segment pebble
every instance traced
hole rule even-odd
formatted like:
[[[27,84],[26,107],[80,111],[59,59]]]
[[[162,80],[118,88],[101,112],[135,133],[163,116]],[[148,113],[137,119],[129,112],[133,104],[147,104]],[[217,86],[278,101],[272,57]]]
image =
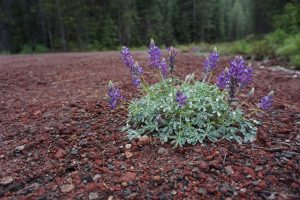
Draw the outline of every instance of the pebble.
[[[168,149],[161,147],[160,147],[157,152],[158,154],[163,155],[167,155],[169,153]]]
[[[234,171],[232,167],[231,166],[227,166],[225,167],[226,173],[229,177],[230,176],[234,173]]]
[[[127,150],[131,149],[132,144],[131,146],[131,144],[126,144],[125,147]]]
[[[125,182],[123,182],[120,184],[124,187],[127,187],[128,185],[128,183],[124,181]]]
[[[125,154],[126,158],[131,158],[133,155],[134,154],[129,151],[126,151]]]
[[[241,188],[240,191],[244,193],[248,190],[245,188]]]
[[[93,181],[96,182],[97,182],[97,180],[101,178],[101,175],[100,174],[96,174],[93,178]]]
[[[0,185],[7,185],[13,182],[14,180],[14,178],[10,176],[7,176],[0,179]]]
[[[152,179],[157,181],[161,180],[161,177],[158,175],[154,176],[153,175]]]
[[[93,182],[93,178],[89,175],[87,175],[83,177],[82,180],[82,181],[84,184]]]
[[[263,168],[263,166],[257,166],[255,169],[256,172],[262,170]]]
[[[208,164],[204,161],[200,161],[199,165],[198,166],[200,170],[204,171],[209,169],[209,168]]]
[[[143,136],[140,138],[139,137],[139,142],[143,144],[147,144],[151,142],[151,141],[150,137],[149,137],[145,135]]]
[[[94,200],[99,198],[99,194],[96,192],[92,192],[90,193],[89,194],[89,200]]]
[[[0,157],[0,159],[4,158],[4,154],[1,154]]]
[[[76,148],[72,148],[71,152],[69,152],[73,155],[77,155],[78,153],[78,149]]]
[[[204,188],[199,188],[199,190],[198,190],[200,194],[203,194],[201,195],[206,196],[207,192]]]
[[[54,156],[54,157],[58,159],[59,158],[61,158],[64,154],[65,156],[65,151],[64,150],[60,148],[61,149],[58,149]]]
[[[16,147],[15,150],[20,151],[24,150],[25,146],[23,145]]]
[[[247,175],[246,178],[249,179],[253,177],[251,175]]]
[[[85,138],[83,141],[82,139],[79,143],[79,145],[83,147],[87,147],[88,146],[88,142]]]
[[[66,193],[67,193],[73,190],[75,187],[73,184],[64,184],[66,185],[62,185],[61,188],[60,186],[61,192]]]
[[[136,179],[136,173],[132,172],[127,172],[120,178],[120,182],[126,182],[131,181]]]

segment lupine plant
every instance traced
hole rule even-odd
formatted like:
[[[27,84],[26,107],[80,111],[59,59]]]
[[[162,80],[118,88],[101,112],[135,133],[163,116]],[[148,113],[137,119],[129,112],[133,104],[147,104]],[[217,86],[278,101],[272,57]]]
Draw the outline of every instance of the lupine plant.
[[[140,90],[142,90],[144,95],[129,102],[127,123],[123,130],[127,132],[129,139],[139,138],[144,135],[152,136],[156,136],[165,142],[170,141],[177,146],[182,146],[186,144],[191,144],[202,143],[208,140],[215,142],[221,139],[234,140],[240,143],[252,141],[255,139],[257,129],[255,121],[251,119],[254,113],[261,112],[265,112],[270,109],[273,100],[274,92],[271,92],[260,100],[250,113],[246,114],[241,108],[249,98],[253,98],[254,94],[254,88],[252,88],[245,99],[241,101],[237,98],[241,88],[243,88],[251,83],[253,75],[253,71],[251,66],[246,64],[245,60],[239,56],[235,57],[230,63],[229,68],[225,68],[219,76],[216,85],[210,82],[213,73],[217,67],[220,56],[216,48],[209,55],[205,60],[203,64],[204,70],[204,76],[202,80],[196,80],[194,74],[188,74],[183,82],[172,75],[175,69],[175,60],[177,52],[173,47],[168,48],[168,59],[163,58],[160,48],[151,40],[148,53],[149,55],[149,66],[160,73],[161,77],[161,81],[153,85],[149,86],[143,77],[143,68],[134,59],[127,47],[122,47],[121,56],[124,64],[128,67],[131,74],[132,83]],[[110,81],[108,95],[108,99],[111,109],[115,109],[120,100],[124,100],[119,90]]]

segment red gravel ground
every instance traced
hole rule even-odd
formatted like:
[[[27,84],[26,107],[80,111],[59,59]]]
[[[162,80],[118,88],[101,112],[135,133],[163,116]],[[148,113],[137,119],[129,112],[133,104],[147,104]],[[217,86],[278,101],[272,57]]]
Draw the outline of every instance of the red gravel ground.
[[[170,144],[165,144],[153,138],[130,142],[119,129],[125,124],[127,113],[124,106],[112,111],[103,99],[109,79],[114,80],[129,100],[141,94],[131,85],[128,70],[122,63],[117,52],[105,52],[103,53],[76,53],[16,56],[0,56],[0,198],[7,199],[11,197],[18,199],[63,199],[67,198],[82,199],[228,199],[300,199],[300,136],[299,132],[300,122],[300,73],[289,71],[278,71],[270,67],[260,68],[258,62],[254,64],[255,71],[254,84],[257,98],[275,89],[275,104],[271,113],[259,128],[257,139],[254,143],[240,145],[234,142],[223,141],[174,149]],[[203,57],[190,54],[178,54],[177,73],[181,78],[195,70],[197,79],[201,77]],[[145,65],[147,56],[145,52],[135,52],[134,56]],[[156,77],[148,67],[144,75],[149,82],[155,82]],[[228,58],[224,58],[223,65],[228,62]]]

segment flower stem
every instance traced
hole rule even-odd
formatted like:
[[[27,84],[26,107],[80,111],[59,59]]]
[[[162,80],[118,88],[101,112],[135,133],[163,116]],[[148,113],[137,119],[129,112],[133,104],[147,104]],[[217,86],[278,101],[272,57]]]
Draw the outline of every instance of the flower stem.
[[[213,70],[210,74],[210,75],[207,82],[209,83],[213,74]]]

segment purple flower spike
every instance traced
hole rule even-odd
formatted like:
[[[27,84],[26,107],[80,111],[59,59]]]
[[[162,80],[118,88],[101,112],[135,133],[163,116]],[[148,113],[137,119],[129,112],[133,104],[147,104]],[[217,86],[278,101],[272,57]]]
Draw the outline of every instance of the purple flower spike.
[[[218,87],[223,89],[225,88],[229,85],[230,77],[230,76],[228,68],[224,68],[226,69],[221,73],[219,77],[218,76],[217,85]]]
[[[178,103],[180,108],[182,108],[187,102],[187,97],[183,92],[177,91],[176,96],[176,98],[175,98]]]
[[[245,63],[244,59],[240,56],[236,56],[231,62],[230,64],[230,68],[223,71],[218,78],[218,80],[217,84],[219,87],[225,89],[223,88],[229,87],[230,83],[230,82],[234,82],[235,87],[236,86],[243,87],[251,83],[253,75],[253,71],[251,65],[246,66]]]
[[[240,56],[236,56],[231,62],[230,64],[229,73],[234,80],[235,78],[235,80],[239,86],[243,87],[251,83],[253,75],[252,70],[253,72],[251,65],[246,66],[245,63],[244,59]]]
[[[215,69],[220,56],[218,52],[217,51],[216,46],[214,49],[206,59],[204,63],[205,74],[207,74]]]
[[[123,98],[121,94],[121,91],[113,85],[113,84],[110,80],[108,88],[108,102],[111,108],[112,109],[116,108],[117,104],[118,104],[119,99]]]
[[[273,97],[274,93],[273,91],[271,92],[266,96],[262,97],[259,104],[258,104],[260,109],[263,110],[269,110],[272,105],[273,101]]]
[[[131,71],[132,79],[133,83],[135,86],[139,86],[141,83],[141,75],[143,72],[143,68],[137,63],[139,62],[134,62],[136,63],[132,66]]]
[[[151,39],[150,46],[150,50],[148,52],[150,61],[150,65],[155,68],[159,68],[160,64],[161,54],[161,52],[158,46],[156,46],[153,39]]]
[[[123,50],[122,48],[121,52],[123,63],[131,69],[134,64],[134,60],[130,52],[129,48],[128,48],[124,46],[123,45]]]
[[[163,58],[160,64],[160,69],[162,76],[164,80],[167,78],[168,67],[167,66],[166,60]]]
[[[173,72],[175,68],[174,64],[175,62],[175,58],[177,53],[176,49],[172,48],[174,47],[172,46],[168,48],[168,52],[169,58],[168,56],[170,68],[170,72]]]

